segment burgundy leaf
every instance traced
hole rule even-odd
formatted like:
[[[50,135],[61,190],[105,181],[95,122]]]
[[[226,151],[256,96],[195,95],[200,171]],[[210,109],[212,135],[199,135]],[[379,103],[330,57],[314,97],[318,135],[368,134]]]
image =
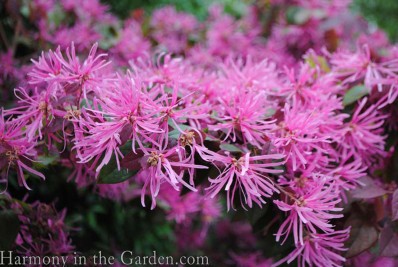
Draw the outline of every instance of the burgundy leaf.
[[[398,220],[398,189],[393,193],[392,200],[392,219],[393,221]]]
[[[363,186],[359,186],[356,189],[352,190],[352,196],[355,198],[362,199],[366,199],[375,198],[383,195],[387,193],[387,191],[386,191],[375,183],[372,178],[371,178],[367,176],[360,179],[360,182],[364,184]]]
[[[379,244],[380,254],[380,256],[390,257],[394,257],[398,256],[398,234],[394,232],[390,225],[386,225],[381,232]]]
[[[124,156],[120,163],[121,167],[128,169],[128,170],[137,171],[141,169],[142,169],[142,167],[140,161],[143,156],[144,155],[142,151],[137,151],[137,154],[131,151],[131,152]]]

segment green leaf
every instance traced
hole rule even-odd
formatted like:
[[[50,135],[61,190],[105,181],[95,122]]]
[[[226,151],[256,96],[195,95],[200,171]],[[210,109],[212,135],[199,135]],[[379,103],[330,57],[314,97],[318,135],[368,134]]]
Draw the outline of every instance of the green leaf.
[[[105,175],[100,175],[100,176],[97,182],[99,184],[115,184],[123,182],[127,180],[136,174],[139,171],[132,171],[124,169],[123,169],[119,171],[116,167],[114,170],[109,173],[108,173]]]
[[[232,144],[225,143],[220,145],[220,149],[225,150],[231,152],[243,152],[243,150],[236,146]]]
[[[47,14],[47,18],[50,25],[53,24],[58,27],[59,26],[63,23],[66,17],[66,15],[64,11],[62,10],[60,6],[56,5],[55,6],[52,10],[52,11]]]
[[[178,139],[180,136],[181,132],[179,131],[171,120],[169,120],[168,123],[168,125],[172,127],[175,130],[170,131],[169,134],[169,138],[176,139]],[[191,129],[191,127],[187,125],[182,124],[178,124],[178,126],[181,130],[185,131]]]
[[[0,211],[0,250],[5,251],[10,250],[15,241],[16,238],[20,228],[20,225],[18,217],[13,211],[7,210],[2,210],[4,211]]]
[[[346,106],[347,106],[353,103],[369,93],[369,90],[363,85],[357,85],[348,90],[344,96],[343,101],[343,105]]]
[[[289,24],[296,24],[301,25],[307,22],[311,17],[311,10],[306,9],[295,6],[292,6],[288,8],[286,12],[286,18]]]
[[[121,169],[122,170],[118,170],[117,164],[115,156],[112,156],[112,158],[109,163],[102,168],[99,177],[97,181],[98,184],[114,184],[123,182],[135,175],[139,170],[133,169],[132,171],[127,165],[126,167]],[[124,145],[120,148],[121,152],[126,156],[127,152],[131,151],[131,142],[129,141]],[[121,165],[123,168],[123,158],[121,161]]]
[[[59,155],[46,155],[48,156],[42,155],[44,156],[39,156],[37,162],[34,162],[33,165],[35,169],[41,169],[45,168],[50,165],[54,163],[59,159]]]
[[[321,56],[311,54],[305,58],[307,64],[309,64],[311,68],[320,67],[321,70],[325,72],[329,72],[331,71],[327,61],[326,58]],[[313,57],[315,56],[315,58]]]

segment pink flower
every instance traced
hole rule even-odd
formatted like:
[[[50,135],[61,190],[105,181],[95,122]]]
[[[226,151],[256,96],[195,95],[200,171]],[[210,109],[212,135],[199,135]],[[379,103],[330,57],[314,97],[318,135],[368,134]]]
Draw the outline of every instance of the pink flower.
[[[259,27],[250,23],[250,19],[253,15],[253,13],[248,13],[244,20],[235,21],[232,16],[221,13],[222,7],[218,5],[212,5],[209,10],[210,16],[209,20],[210,24],[206,33],[206,44],[208,53],[209,53],[216,57],[224,58],[230,56],[245,57],[249,55],[254,55],[259,51],[263,51],[261,43],[261,38],[259,38]]]
[[[167,186],[163,186],[159,193],[159,200],[167,206],[166,212],[168,220],[174,220],[178,224],[185,223],[189,223],[192,219],[193,214],[199,212],[201,207],[201,202],[203,197],[197,192],[190,192],[184,195],[180,195],[180,191],[176,191],[172,186]]]
[[[275,192],[279,193],[278,189],[274,186],[273,180],[265,174],[274,174],[281,173],[284,171],[273,168],[283,164],[283,162],[268,162],[271,160],[280,160],[284,158],[284,155],[280,154],[273,154],[256,156],[252,156],[248,153],[238,159],[227,155],[227,157],[204,148],[197,148],[197,149],[200,156],[205,160],[214,163],[212,164],[219,163],[224,166],[220,174],[214,179],[209,178],[211,185],[205,190],[209,190],[210,197],[213,198],[224,188],[227,193],[227,208],[230,209],[230,207],[234,208],[233,201],[234,200],[236,191],[239,191],[242,208],[245,208],[245,204],[251,208],[254,202],[260,206],[265,203],[264,197],[269,197]]]
[[[198,191],[194,188],[193,173],[193,169],[205,169],[209,167],[200,165],[192,164],[189,159],[184,159],[179,150],[179,147],[175,147],[167,150],[161,151],[152,150],[150,153],[144,151],[145,155],[142,159],[141,165],[143,166],[143,170],[138,174],[144,183],[141,195],[141,203],[145,208],[145,195],[148,190],[152,199],[151,209],[154,209],[156,205],[156,201],[155,199],[159,193],[161,184],[166,182],[173,187],[176,191],[180,191],[180,185],[184,186],[193,191]],[[185,182],[183,178],[185,170],[188,170],[191,169],[189,183]]]
[[[30,84],[41,84],[45,82],[49,83],[50,85],[61,82],[60,77],[61,72],[62,68],[62,63],[55,54],[61,54],[60,47],[58,47],[56,52],[50,51],[46,53],[42,52],[41,56],[39,57],[38,61],[32,59],[34,66],[32,70],[28,74],[30,78],[29,81]]]
[[[51,99],[50,95],[46,92],[39,94],[36,89],[32,97],[27,93],[25,89],[21,88],[15,90],[15,94],[18,99],[20,104],[17,108],[11,109],[4,111],[5,115],[20,115],[13,120],[18,121],[22,121],[26,128],[26,135],[29,142],[36,139],[38,134],[39,139],[43,139],[42,129],[50,124],[54,118],[53,108],[51,104]]]
[[[33,159],[37,154],[35,149],[36,143],[32,141],[28,141],[24,135],[23,129],[25,125],[22,124],[21,121],[5,121],[3,111],[3,109],[0,109],[0,172],[1,178],[0,182],[6,184],[6,188],[7,190],[9,170],[12,168],[16,168],[19,185],[31,190],[31,188],[27,185],[24,174],[24,170],[39,177],[44,180],[45,176],[41,173],[28,166]]]
[[[120,170],[119,157],[123,157],[119,147],[128,140],[132,140],[132,149],[135,153],[137,144],[142,150],[147,150],[143,143],[146,142],[158,147],[159,145],[151,135],[163,132],[158,126],[159,120],[154,117],[157,110],[146,94],[143,94],[141,86],[131,75],[124,78],[120,78],[114,83],[114,87],[110,87],[101,100],[95,100],[92,107],[88,108],[82,110],[81,118],[76,118],[79,127],[76,131],[74,142],[74,147],[81,162],[85,163],[94,159],[93,166],[102,158],[101,162],[96,168],[97,176],[103,166],[108,164],[113,155],[116,157],[118,167]],[[101,105],[101,110],[97,107]],[[105,153],[104,157],[101,156]]]
[[[369,45],[365,44],[357,49],[357,52],[353,53],[342,51],[333,54],[330,61],[333,67],[333,72],[335,76],[342,79],[343,84],[349,84],[364,80],[364,84],[369,90],[371,93],[373,85],[377,85],[378,90],[382,91],[382,81],[385,76],[397,76],[393,73],[397,68],[397,60],[393,60],[379,63],[373,58],[370,50]]]
[[[8,52],[0,53],[0,84],[3,84],[7,79],[12,78],[19,78],[20,74],[19,70],[17,69],[15,65],[16,65],[15,59],[13,57],[13,51],[11,50],[6,51]]]
[[[378,257],[370,252],[366,251],[348,260],[347,263],[354,267],[360,267],[364,266],[375,267],[394,267],[398,264],[398,260],[396,258],[390,257]]]
[[[328,233],[333,232],[333,226],[330,222],[331,219],[340,218],[344,215],[334,213],[343,210],[335,205],[340,202],[339,193],[331,178],[331,177],[324,176],[314,177],[310,180],[304,180],[301,186],[305,190],[300,192],[299,190],[291,192],[283,191],[286,195],[286,200],[273,200],[279,209],[288,213],[287,217],[280,227],[276,235],[276,241],[279,241],[284,236],[282,243],[284,243],[291,232],[293,233],[295,244],[304,244],[304,235],[306,232],[317,233],[317,229],[320,229],[324,232]]]
[[[323,74],[319,67],[312,67],[308,64],[300,64],[299,70],[285,68],[286,75],[288,80],[286,84],[281,89],[279,94],[286,96],[287,102],[292,104],[292,106],[301,105],[308,108],[313,108],[322,109],[322,103],[326,106],[333,106],[332,103],[337,102],[327,103],[333,99],[333,95],[340,91],[341,89],[337,84],[335,77],[329,74]],[[319,56],[310,53],[306,56],[311,57],[319,58]]]
[[[73,42],[75,47],[76,44],[76,50],[80,52],[84,51],[89,49],[91,44],[99,40],[101,36],[89,23],[84,21],[78,20],[72,27],[68,27],[62,26],[55,31],[53,35],[47,37],[48,41],[54,43],[54,45],[59,45],[63,49],[68,47]]]
[[[225,132],[225,140],[230,137],[233,142],[236,142],[238,139],[244,142],[245,144],[250,143],[260,148],[268,141],[272,131],[275,127],[274,120],[267,120],[267,115],[270,111],[269,107],[264,99],[266,98],[266,93],[246,93],[239,91],[229,93],[232,94],[226,99],[220,99],[219,113],[215,119],[221,122],[215,125],[210,125],[209,129],[216,131],[221,130]]]
[[[165,46],[168,52],[175,53],[179,53],[183,52],[188,46],[189,37],[194,34],[195,30],[197,30],[198,24],[196,18],[192,15],[187,13],[177,12],[173,6],[167,6],[162,8],[155,10],[150,23],[153,28],[153,38],[157,41],[160,46]]]
[[[367,98],[364,98],[356,109],[350,121],[343,126],[343,131],[340,142],[338,143],[339,151],[345,158],[348,154],[352,153],[355,158],[358,158],[363,160],[365,164],[370,164],[375,158],[384,156],[386,152],[384,150],[385,136],[382,136],[384,120],[387,116],[379,113],[376,106],[372,105],[365,110],[364,109],[365,105],[367,102]]]
[[[164,85],[179,90],[184,89],[199,88],[198,83],[202,77],[202,70],[196,70],[192,64],[181,57],[172,57],[171,54],[160,53],[154,55],[154,58],[146,57],[130,62],[132,68],[135,74],[140,76],[141,80],[151,88],[155,85]]]
[[[173,87],[171,92],[172,93],[168,94],[165,87],[161,86],[157,92],[161,95],[159,98],[155,100],[155,105],[157,106],[157,110],[159,117],[160,122],[159,126],[163,132],[159,134],[159,143],[161,147],[166,148],[168,144],[168,137],[170,125],[171,126],[179,131],[179,132],[184,133],[184,132],[179,125],[185,123],[189,120],[195,124],[200,125],[200,120],[208,119],[209,115],[201,110],[207,111],[206,105],[199,102],[190,102],[188,97],[190,96],[188,95],[179,98],[178,93],[180,92],[179,87]]]
[[[331,169],[329,175],[334,175],[338,186],[342,189],[347,190],[354,189],[359,183],[360,185],[359,179],[367,175],[366,174],[367,166],[365,166],[360,158],[356,158],[352,159],[352,154],[348,154],[341,158],[339,164],[335,167]]]
[[[292,166],[293,170],[297,170],[301,166],[306,166],[308,163],[308,156],[317,153],[328,153],[322,146],[331,142],[330,137],[328,133],[321,133],[320,128],[324,122],[322,114],[316,109],[310,110],[306,110],[298,105],[292,107],[288,104],[285,104],[284,110],[284,120],[279,123],[279,127],[276,131],[275,138],[273,139],[275,146],[283,149],[288,157],[289,162]]]
[[[305,236],[303,244],[297,244],[297,247],[286,257],[277,262],[272,265],[274,267],[278,266],[285,262],[290,263],[297,258],[299,267],[311,266],[324,267],[334,267],[343,266],[342,263],[345,262],[345,258],[339,254],[347,249],[344,248],[344,243],[349,237],[350,228],[347,229],[323,234],[311,233]]]
[[[16,241],[18,253],[25,256],[38,256],[42,257],[52,255],[69,255],[73,251],[74,247],[69,236],[69,230],[65,223],[66,209],[59,213],[58,214],[53,205],[48,205],[40,202],[36,202],[31,205],[26,204],[28,208],[24,206],[23,208],[18,205],[17,209],[20,209],[19,219],[21,224],[19,233]]]
[[[226,59],[224,64],[220,65],[220,71],[219,76],[215,83],[218,90],[225,91],[230,91],[242,93],[248,93],[255,92],[260,94],[264,92],[266,97],[262,100],[265,102],[269,96],[279,95],[279,90],[283,85],[281,78],[280,72],[272,61],[265,59],[258,62],[251,56],[248,56],[236,59],[230,57]],[[224,99],[228,99],[228,95],[219,95]],[[266,104],[272,104],[271,102]]]
[[[125,24],[123,29],[121,30],[119,39],[115,45],[111,50],[114,57],[116,57],[118,63],[122,64],[127,66],[130,60],[137,60],[138,58],[146,56],[150,51],[150,42],[144,37],[142,32],[141,27],[137,22],[133,20],[128,20]]]
[[[58,51],[55,55],[62,65],[61,75],[62,73],[62,81],[68,84],[70,88],[65,87],[66,94],[68,89],[73,92],[76,90],[86,98],[88,93],[90,92],[99,90],[99,86],[104,86],[108,77],[100,72],[111,63],[103,58],[107,56],[107,54],[103,54],[95,55],[98,47],[98,43],[94,44],[91,49],[88,58],[81,63],[76,54],[74,43],[66,49],[66,53],[67,59]]]

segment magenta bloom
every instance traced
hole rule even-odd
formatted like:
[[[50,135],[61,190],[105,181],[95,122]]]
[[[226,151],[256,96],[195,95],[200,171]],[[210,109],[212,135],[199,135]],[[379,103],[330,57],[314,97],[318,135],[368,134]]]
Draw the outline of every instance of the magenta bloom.
[[[158,42],[160,46],[164,46],[168,52],[175,53],[179,53],[184,51],[188,46],[189,37],[194,34],[195,30],[197,30],[198,24],[196,18],[192,15],[187,13],[177,12],[173,6],[167,6],[157,10],[153,13],[152,18],[150,23],[154,30],[152,34],[154,39]]]
[[[225,132],[225,139],[231,137],[232,141],[235,142],[239,139],[246,143],[250,143],[260,148],[268,140],[271,134],[271,130],[275,128],[274,120],[267,120],[266,114],[270,112],[269,108],[264,100],[266,98],[266,94],[262,93],[246,93],[238,91],[236,92],[231,92],[232,95],[226,100],[220,98],[220,106],[218,111],[219,113],[217,120],[221,122],[215,125],[210,125],[209,128],[216,131],[221,130]]]
[[[297,258],[299,267],[311,266],[322,267],[341,267],[343,262],[345,262],[345,258],[339,254],[347,249],[344,248],[344,243],[349,237],[350,228],[347,229],[324,234],[311,233],[304,238],[304,242],[302,244],[298,244],[295,250],[286,257],[277,262],[272,265],[274,267],[278,266],[285,262],[290,263]]]
[[[198,148],[198,152],[203,159],[214,164],[219,164],[224,166],[219,175],[214,179],[208,178],[211,184],[207,189],[211,198],[215,197],[223,188],[227,193],[227,206],[229,211],[230,207],[234,208],[233,201],[235,197],[237,190],[240,196],[241,204],[244,209],[246,205],[251,208],[254,202],[260,206],[265,203],[264,197],[269,197],[275,192],[279,193],[278,189],[276,189],[273,182],[266,174],[275,174],[282,173],[283,170],[273,168],[284,164],[280,161],[285,157],[281,154],[273,154],[256,156],[252,156],[248,153],[238,159],[228,155],[224,156],[204,148]],[[278,160],[278,162],[270,162],[270,160]]]
[[[376,62],[372,57],[372,54],[369,45],[365,44],[357,49],[357,52],[353,53],[345,51],[341,51],[336,53],[331,56],[331,63],[333,66],[333,71],[334,75],[342,80],[344,84],[349,84],[364,80],[364,84],[369,90],[370,93],[375,84],[380,92],[383,90],[382,86],[384,76],[396,77],[397,64],[397,60],[388,61],[380,63]]]
[[[113,56],[117,58],[118,63],[127,66],[130,60],[135,60],[141,57],[143,57],[150,52],[150,43],[143,35],[140,25],[136,21],[130,20],[125,23],[125,24],[123,29],[120,34],[121,35],[118,41],[115,46],[111,50]]]
[[[396,184],[394,180],[397,143],[396,137],[398,106],[398,46],[391,45],[384,34],[375,31],[357,15],[352,16],[347,11],[350,0],[272,0],[224,6],[238,16],[226,14],[222,5],[211,5],[205,22],[170,5],[153,11],[150,18],[143,9],[133,9],[126,20],[115,18],[101,0],[32,0],[4,6],[10,14],[10,22],[17,22],[20,14],[24,23],[16,23],[13,37],[14,23],[7,23],[0,39],[7,52],[0,55],[0,90],[6,95],[14,87],[16,101],[0,98],[10,109],[0,109],[0,182],[7,186],[9,174],[17,176],[19,185],[29,189],[30,176],[44,177],[34,166],[49,172],[69,173],[68,182],[75,182],[80,194],[89,190],[120,205],[141,201],[141,205],[160,208],[149,221],[156,222],[163,216],[167,226],[155,229],[154,238],[169,233],[169,226],[173,226],[178,253],[208,255],[216,261],[215,265],[260,266],[276,266],[297,260],[300,267],[338,267],[344,264],[343,250],[351,228],[340,230],[339,225],[367,217],[353,212],[349,220],[343,220],[343,208],[351,204],[349,190],[361,210],[377,208],[374,224],[385,229],[396,219]],[[65,222],[65,210],[58,214],[53,206],[36,203],[32,205],[16,202],[21,226],[14,249],[22,255],[65,255],[73,249]],[[276,263],[263,257],[259,250],[267,238],[258,243],[254,234],[258,226],[263,227],[263,233],[285,246],[291,238],[293,249],[290,254],[275,250]],[[388,265],[396,262],[364,254],[346,265]],[[362,177],[373,177],[380,190],[371,196],[354,190],[363,183]],[[228,211],[240,206],[248,212],[253,227],[238,214],[231,220],[224,219],[223,202]],[[25,56],[53,43],[59,47],[41,55],[25,66]],[[95,206],[88,227],[102,217]],[[122,249],[115,241],[106,255]],[[380,241],[380,253],[392,252],[385,245]],[[137,213],[133,211],[117,219],[131,217]],[[93,199],[81,198],[90,205]],[[0,203],[12,203],[11,198]],[[219,246],[220,242],[234,246]]]
[[[316,180],[310,181],[302,185],[305,191],[297,194],[286,192],[286,201],[276,200],[274,202],[278,207],[279,209],[288,213],[287,217],[280,227],[276,235],[276,240],[279,241],[284,236],[282,243],[284,243],[290,233],[293,233],[295,244],[304,244],[304,235],[306,232],[317,233],[317,229],[320,229],[324,232],[328,233],[333,232],[333,225],[329,223],[331,219],[344,217],[342,214],[335,214],[343,209],[335,206],[340,202],[339,193],[335,185],[329,181],[332,179],[322,176],[324,177],[315,177]]]
[[[48,41],[52,42],[56,45],[60,45],[63,48],[67,48],[72,42],[76,46],[76,50],[80,52],[90,48],[91,44],[94,43],[100,39],[100,34],[86,21],[80,21],[76,22],[72,27],[68,27],[62,26],[55,31],[53,36],[47,36]]]
[[[151,209],[155,208],[156,204],[155,198],[159,193],[161,184],[166,182],[173,187],[176,191],[180,191],[180,185],[184,186],[193,191],[197,191],[194,186],[193,175],[193,169],[206,169],[206,166],[192,164],[190,158],[184,159],[179,152],[180,147],[175,147],[168,150],[160,151],[153,150],[149,153],[144,151],[145,155],[142,159],[141,165],[143,166],[143,169],[139,175],[144,182],[141,197],[141,203],[145,208],[145,195],[148,190],[152,199],[152,204]],[[184,172],[186,170],[192,170],[189,172],[191,176],[189,183],[183,180]]]
[[[81,118],[77,118],[79,128],[74,141],[78,156],[82,163],[86,163],[94,159],[94,166],[102,159],[96,169],[97,175],[104,165],[108,164],[114,154],[115,158],[120,169],[119,158],[123,157],[119,147],[124,144],[127,140],[132,140],[132,149],[135,153],[137,146],[143,150],[147,150],[143,143],[148,142],[155,146],[159,146],[157,142],[151,136],[151,134],[163,132],[158,125],[158,119],[154,118],[156,111],[146,95],[141,91],[140,84],[136,84],[132,77],[124,79],[120,77],[114,85],[114,87],[110,87],[106,93],[108,97],[103,97],[103,99],[95,101],[93,106],[82,110]],[[102,110],[98,110],[98,105],[101,105]],[[102,158],[103,152],[106,155]]]
[[[379,113],[376,106],[372,105],[365,110],[364,108],[368,98],[364,98],[356,109],[350,121],[345,124],[343,128],[344,131],[338,144],[340,153],[346,158],[351,152],[355,158],[362,159],[365,164],[370,164],[375,158],[384,156],[386,152],[384,150],[385,140],[386,136],[382,135],[384,120],[386,116]]]
[[[4,111],[6,115],[20,115],[13,120],[22,121],[26,128],[26,135],[29,141],[36,139],[38,134],[39,139],[43,139],[42,131],[43,127],[48,126],[54,118],[53,109],[51,102],[50,95],[46,92],[39,94],[36,89],[33,97],[29,96],[25,89],[21,88],[19,89],[15,89],[15,93],[16,97],[20,100],[19,103],[20,105],[16,108]]]
[[[341,158],[339,165],[335,168],[331,169],[329,175],[334,175],[335,177],[336,185],[340,187],[341,189],[346,190],[354,189],[360,183],[358,180],[366,175],[367,166],[365,166],[360,158],[356,158],[352,161],[350,160],[352,155],[348,154],[345,158]]]
[[[41,84],[45,82],[49,83],[50,85],[61,82],[61,78],[60,76],[62,68],[62,63],[55,54],[61,54],[60,47],[58,47],[56,52],[50,51],[46,53],[42,52],[41,56],[39,57],[38,61],[32,59],[34,66],[30,73],[28,74],[30,78],[28,83],[35,84]]]
[[[91,49],[89,55],[81,64],[79,59],[76,55],[75,47],[72,42],[72,45],[66,49],[66,55],[67,59],[59,52],[54,54],[62,64],[62,68],[61,72],[62,76],[62,81],[68,84],[70,88],[66,87],[66,91],[67,89],[72,90],[72,92],[78,91],[79,93],[83,94],[84,98],[87,98],[87,94],[90,92],[99,90],[99,86],[103,86],[106,81],[106,77],[100,72],[104,70],[104,68],[111,63],[103,58],[107,56],[107,54],[100,54],[96,56],[96,52],[98,47],[97,43],[94,44]]]
[[[173,220],[179,224],[186,223],[190,223],[193,214],[199,212],[201,208],[201,204],[203,196],[196,192],[190,192],[181,196],[180,195],[180,191],[176,191],[172,186],[166,185],[161,188],[159,194],[159,198],[163,205],[166,205],[167,209],[167,220]]]
[[[0,167],[1,183],[5,183],[7,188],[8,182],[8,176],[10,168],[15,168],[17,172],[18,180],[19,185],[31,190],[27,184],[25,179],[24,172],[25,171],[40,177],[44,180],[45,176],[41,173],[28,166],[33,159],[37,154],[35,149],[36,143],[32,141],[28,141],[24,135],[24,131],[21,129],[25,126],[19,121],[7,121],[4,119],[3,110],[0,108]]]
[[[24,210],[27,208],[17,207],[21,210],[20,212],[19,219],[21,223],[21,227],[16,241],[18,253],[25,256],[40,256],[40,257],[56,255],[69,255],[75,249],[69,236],[69,229],[65,222],[66,211],[65,209],[58,213],[53,206],[38,202],[36,202],[29,206],[29,210]]]
[[[274,141],[276,147],[283,148],[292,166],[293,170],[297,170],[298,167],[308,165],[308,156],[317,153],[327,153],[323,146],[323,145],[331,142],[330,137],[327,133],[321,133],[320,128],[324,122],[323,118],[317,110],[304,110],[299,106],[291,106],[285,103],[284,112],[284,120],[279,123],[279,128],[277,129]]]

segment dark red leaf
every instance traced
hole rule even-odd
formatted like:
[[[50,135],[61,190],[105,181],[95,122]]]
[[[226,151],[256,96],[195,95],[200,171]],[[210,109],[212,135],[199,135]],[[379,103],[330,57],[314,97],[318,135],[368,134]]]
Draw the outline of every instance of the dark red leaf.
[[[371,178],[367,176],[360,179],[360,180],[364,185],[365,186],[360,186],[352,191],[352,196],[355,198],[362,199],[366,199],[375,198],[383,195],[387,193],[386,191],[375,183],[372,178]]]
[[[391,226],[387,225],[381,232],[379,244],[379,248],[380,256],[390,257],[394,257],[398,256],[398,234],[394,232]]]
[[[398,189],[393,193],[392,200],[392,204],[391,202],[392,208],[392,219],[393,221],[398,220]]]
[[[144,154],[142,151],[137,151],[137,154],[136,154],[132,151],[125,155],[124,157],[121,161],[120,164],[122,168],[125,168],[132,171],[137,171],[142,169],[141,162],[140,162]]]

